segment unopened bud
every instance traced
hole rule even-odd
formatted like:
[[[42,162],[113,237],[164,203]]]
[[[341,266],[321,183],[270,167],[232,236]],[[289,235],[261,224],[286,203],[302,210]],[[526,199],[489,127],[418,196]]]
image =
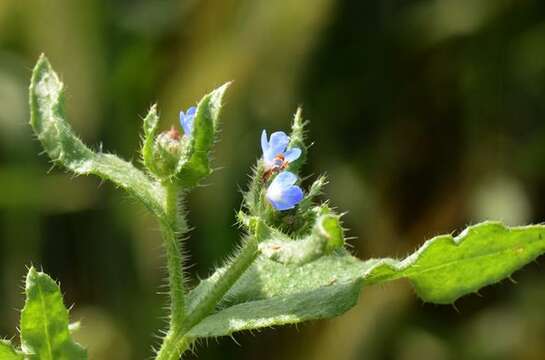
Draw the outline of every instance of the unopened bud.
[[[154,166],[159,177],[166,177],[175,175],[181,157],[182,157],[184,145],[186,140],[182,137],[179,131],[174,126],[170,130],[163,132],[157,136],[153,149],[154,161]]]

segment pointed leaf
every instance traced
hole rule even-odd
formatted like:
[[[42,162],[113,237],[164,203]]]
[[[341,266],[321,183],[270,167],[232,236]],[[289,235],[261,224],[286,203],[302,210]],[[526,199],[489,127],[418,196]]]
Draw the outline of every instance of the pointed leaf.
[[[4,340],[0,340],[0,359],[3,360],[22,360],[24,359],[23,355],[16,351],[13,347],[9,341]]]
[[[165,198],[161,188],[154,183],[142,172],[129,163],[112,154],[96,153],[91,150],[78,138],[74,134],[64,115],[64,91],[62,83],[43,54],[39,59],[33,71],[30,88],[30,103],[31,115],[30,124],[47,153],[54,162],[62,165],[76,174],[81,175],[93,174],[112,182],[143,202],[149,209],[157,214],[161,213],[161,204]]]
[[[210,162],[210,156],[217,132],[220,113],[223,97],[230,83],[226,83],[202,98],[197,107],[195,118],[193,124],[193,129],[186,153],[180,163],[180,168],[177,175],[178,181],[186,187],[190,187],[194,186],[202,179],[211,173]]]
[[[426,301],[441,304],[447,304],[466,294],[474,292],[483,287],[497,282],[508,277],[515,271],[545,252],[545,225],[535,225],[509,228],[498,222],[486,222],[469,227],[456,237],[449,235],[438,236],[428,241],[417,251],[402,261],[387,259],[380,260],[370,269],[365,274],[364,284],[373,284],[403,278],[408,278],[414,286],[420,298]]]
[[[468,228],[457,237],[446,235],[436,237],[428,241],[418,251],[401,261],[390,259],[373,259],[361,261],[351,256],[344,250],[337,251],[333,254],[302,265],[279,263],[261,256],[246,272],[226,295],[219,309],[190,331],[189,336],[199,337],[229,335],[233,332],[334,316],[350,308],[356,301],[361,285],[369,285],[407,277],[416,289],[418,295],[425,301],[441,304],[450,303],[462,296],[501,280],[545,252],[545,225],[537,225],[509,228],[497,222],[485,222]],[[189,306],[198,300],[211,288],[223,270],[219,270],[190,293]]]
[[[87,359],[87,352],[80,345],[73,341],[69,329],[69,314],[63,303],[62,296],[58,285],[45,273],[37,272],[34,268],[30,268],[26,280],[26,300],[21,316],[21,340],[23,352],[31,359],[48,360],[72,360]]]
[[[302,108],[299,107],[296,112],[293,119],[291,132],[290,137],[290,142],[287,149],[298,148],[302,150],[302,154],[298,159],[293,162],[289,164],[288,170],[292,172],[297,174],[302,166],[306,161],[308,148],[305,143],[305,127],[306,123],[303,119],[302,112]]]
[[[157,130],[159,118],[157,112],[157,107],[155,103],[150,109],[143,122],[144,137],[141,152],[143,161],[146,167],[152,171],[154,171],[153,150],[153,146]]]

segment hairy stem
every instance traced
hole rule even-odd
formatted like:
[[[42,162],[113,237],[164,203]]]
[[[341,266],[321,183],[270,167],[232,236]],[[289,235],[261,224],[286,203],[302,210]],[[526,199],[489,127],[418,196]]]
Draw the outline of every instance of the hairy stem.
[[[162,345],[157,355],[155,360],[179,360],[181,356],[192,344],[193,340],[183,336],[180,331],[170,331],[165,337]]]
[[[188,331],[205,317],[209,315],[227,292],[254,261],[258,254],[258,246],[259,239],[255,236],[250,236],[247,240],[234,260],[222,275],[190,314],[188,314],[183,330]]]
[[[254,261],[258,254],[258,244],[261,240],[261,232],[260,227],[258,224],[255,235],[248,237],[240,251],[234,260],[199,303],[187,316],[182,328],[178,328],[168,333],[158,354],[155,360],[178,360],[183,353],[191,346],[193,339],[185,336],[190,330],[207,316],[212,313],[217,305],[222,299],[227,292]]]
[[[165,215],[161,222],[161,229],[165,245],[167,261],[168,277],[170,293],[170,306],[171,310],[170,317],[170,331],[174,331],[183,325],[185,317],[185,295],[183,275],[182,256],[179,240],[179,236],[187,231],[187,225],[184,218],[179,211],[179,192],[177,186],[170,184],[164,185],[166,192]]]

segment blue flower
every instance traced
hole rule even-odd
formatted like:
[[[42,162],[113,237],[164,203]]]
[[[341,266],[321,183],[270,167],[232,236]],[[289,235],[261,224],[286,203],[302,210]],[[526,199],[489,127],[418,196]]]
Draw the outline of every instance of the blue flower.
[[[302,189],[298,186],[294,185],[297,180],[297,176],[289,171],[283,171],[275,177],[267,189],[266,196],[268,200],[276,210],[282,211],[294,208],[304,197]]]
[[[193,124],[196,113],[197,108],[193,106],[189,108],[186,112],[180,111],[180,123],[183,129],[186,136],[190,137],[192,133],[193,128]]]
[[[285,133],[280,131],[272,133],[268,142],[267,137],[267,133],[264,129],[261,136],[261,145],[263,153],[263,158],[267,169],[284,169],[289,163],[298,159],[302,152],[300,148],[293,148],[286,150],[290,139]]]

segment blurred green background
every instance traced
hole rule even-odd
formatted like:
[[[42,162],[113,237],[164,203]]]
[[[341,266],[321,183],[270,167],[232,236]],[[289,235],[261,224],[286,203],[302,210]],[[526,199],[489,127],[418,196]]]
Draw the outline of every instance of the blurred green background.
[[[545,211],[545,2],[538,0],[376,0],[212,0],[206,1],[0,0],[0,335],[15,337],[26,265],[34,264],[60,280],[67,304],[75,304],[71,318],[83,321],[77,338],[90,348],[91,359],[148,359],[157,340],[151,332],[164,326],[164,297],[158,293],[165,277],[158,226],[145,210],[112,187],[93,178],[73,178],[59,169],[53,169],[28,128],[27,87],[32,67],[40,52],[45,52],[67,85],[67,115],[86,143],[137,161],[141,118],[152,103],[158,101],[164,129],[177,122],[178,111],[195,103],[206,92],[227,80],[235,80],[225,105],[222,138],[216,153],[216,165],[222,168],[189,197],[190,219],[195,228],[186,246],[194,265],[190,270],[193,279],[204,276],[234,248],[239,236],[233,220],[250,167],[259,155],[260,129],[287,129],[296,107],[302,103],[314,144],[306,170],[308,174],[328,173],[331,181],[326,195],[346,215],[353,251],[358,257],[405,256],[432,235],[456,231],[483,219],[500,219],[512,225],[543,222]],[[456,307],[422,304],[405,281],[363,290],[358,306],[339,318],[237,336],[199,345],[198,359],[545,359],[545,269],[541,258],[507,281],[455,302]]]

